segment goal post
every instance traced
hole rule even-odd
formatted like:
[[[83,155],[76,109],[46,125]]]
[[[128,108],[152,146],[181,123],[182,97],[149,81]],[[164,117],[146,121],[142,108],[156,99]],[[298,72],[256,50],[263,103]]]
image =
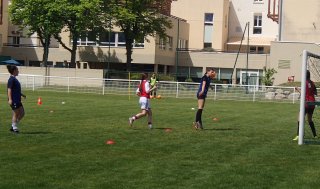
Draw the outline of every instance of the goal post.
[[[304,143],[304,136],[305,116],[305,106],[306,100],[305,102],[306,90],[306,74],[307,70],[309,70],[314,79],[320,78],[320,55],[305,50],[304,49],[302,58],[301,75],[301,90],[300,103],[299,122],[299,131],[298,144],[301,145]]]

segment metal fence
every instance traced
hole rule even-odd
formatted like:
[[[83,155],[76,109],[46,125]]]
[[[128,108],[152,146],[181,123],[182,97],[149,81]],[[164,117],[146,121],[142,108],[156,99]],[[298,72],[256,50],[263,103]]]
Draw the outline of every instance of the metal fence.
[[[43,76],[39,75],[26,75],[22,74],[17,77],[22,86],[23,90],[42,91],[49,91],[71,93],[89,93],[105,95],[105,94],[124,95],[135,95],[135,92],[139,84],[139,80],[108,79],[72,77]],[[221,84],[211,83],[212,89],[208,93],[207,99],[222,100],[248,101],[271,102],[299,103],[298,102],[300,94],[296,91],[294,87],[268,86],[239,85]],[[157,94],[161,95],[162,98],[196,98],[196,93],[200,83],[160,81],[158,84]],[[0,80],[4,83],[8,80],[9,74],[0,74]]]

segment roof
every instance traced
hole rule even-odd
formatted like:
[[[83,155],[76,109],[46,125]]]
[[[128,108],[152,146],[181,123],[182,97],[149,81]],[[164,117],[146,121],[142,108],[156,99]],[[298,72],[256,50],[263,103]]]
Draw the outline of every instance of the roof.
[[[275,38],[258,37],[249,37],[249,45],[254,46],[269,46],[271,45],[271,41],[275,41]],[[241,37],[233,37],[235,38],[230,38],[228,42],[227,41],[227,45],[240,45],[241,43]],[[247,43],[247,37],[245,37],[242,42],[242,45],[246,45]]]

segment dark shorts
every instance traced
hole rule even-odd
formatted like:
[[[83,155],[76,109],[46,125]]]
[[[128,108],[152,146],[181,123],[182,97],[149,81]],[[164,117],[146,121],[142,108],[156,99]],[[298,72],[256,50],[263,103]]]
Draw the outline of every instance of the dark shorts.
[[[306,107],[305,110],[305,114],[311,114],[312,115],[314,111],[315,107],[314,106],[312,107]]]
[[[197,99],[206,99],[206,95],[199,96],[197,93]]]
[[[13,111],[14,110],[15,110],[23,106],[21,102],[19,103],[12,103],[12,105],[10,105]]]

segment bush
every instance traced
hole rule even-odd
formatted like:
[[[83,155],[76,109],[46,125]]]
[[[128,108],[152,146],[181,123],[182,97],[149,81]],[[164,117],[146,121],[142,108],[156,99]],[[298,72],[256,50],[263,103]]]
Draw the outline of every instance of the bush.
[[[193,82],[192,78],[188,78],[184,80],[186,81],[184,82]]]
[[[175,77],[171,75],[167,75],[159,74],[158,77],[159,81],[175,81]]]

